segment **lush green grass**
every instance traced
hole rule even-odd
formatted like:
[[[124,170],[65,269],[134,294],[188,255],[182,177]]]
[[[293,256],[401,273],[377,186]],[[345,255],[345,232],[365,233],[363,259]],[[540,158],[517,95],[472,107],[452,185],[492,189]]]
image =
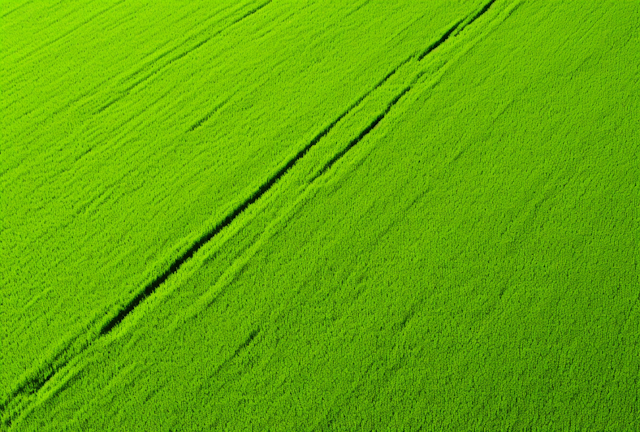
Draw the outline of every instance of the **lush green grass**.
[[[56,354],[69,338],[85,331],[90,322],[112,313],[115,304],[128,302],[150,274],[152,278],[245,199],[320,131],[399,64],[439,34],[441,28],[474,7],[457,2],[437,4],[369,5],[357,13],[349,14],[356,6],[344,7],[325,2],[275,2],[245,17],[265,2],[251,2],[239,5],[231,1],[210,6],[198,3],[150,6],[134,2],[79,5],[60,4],[51,11],[46,3],[29,3],[3,19],[3,113],[3,131],[8,149],[3,154],[3,278],[6,317],[0,323],[7,367],[0,368],[0,386],[9,386],[42,357],[42,350],[53,349]]]
[[[633,430],[639,427],[640,322],[639,225],[640,6],[632,2],[497,2],[363,2],[363,6],[299,2],[235,5],[206,21],[216,11],[198,3],[160,10],[126,3],[77,6],[29,4],[2,18],[3,159],[2,166],[2,384],[5,426],[26,430],[395,429],[546,429]]]

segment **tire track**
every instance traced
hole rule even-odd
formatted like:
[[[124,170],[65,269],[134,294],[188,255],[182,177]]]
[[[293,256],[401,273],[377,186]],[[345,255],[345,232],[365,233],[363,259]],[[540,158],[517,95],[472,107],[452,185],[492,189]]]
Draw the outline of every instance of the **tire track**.
[[[101,328],[100,335],[106,335],[114,328],[146,298],[150,295],[188,260],[203,246],[230,224],[252,204],[259,199],[300,160],[346,116],[366,99],[372,93],[386,82],[392,76],[396,73],[399,66],[388,74],[371,89],[364,94],[328,125],[324,128],[304,147],[292,157],[255,190],[252,194],[225,217],[210,231],[204,234],[171,264],[168,269],[157,278],[152,281],[109,321]]]
[[[169,277],[175,273],[206,244],[227,227],[250,206],[260,199],[342,120],[365,100],[370,95],[387,82],[404,65],[413,59],[421,60],[448,40],[457,29],[461,31],[489,10],[496,0],[490,0],[475,16],[464,25],[461,20],[450,28],[435,42],[420,54],[413,54],[400,63],[320,131],[301,149],[280,166],[268,179],[257,187],[247,198],[242,201],[210,230],[199,237],[173,260],[163,272],[145,285],[127,302],[116,310],[101,315],[102,320],[95,319],[85,327],[86,333],[70,337],[53,356],[41,362],[39,366],[25,376],[18,385],[0,400],[0,413],[2,413],[2,423],[7,426],[31,405],[33,397],[64,368],[98,339],[109,334],[148,297],[154,293]],[[310,183],[325,173],[347,153],[373,131],[398,102],[403,99],[425,72],[420,73],[389,102],[383,111],[377,116],[353,139],[324,165],[309,182]],[[180,55],[178,60],[206,43],[224,30],[250,16],[273,1],[269,0],[241,17],[209,38],[200,42],[191,50]],[[252,332],[230,359],[234,358],[244,349],[249,346],[259,333],[259,329]],[[194,124],[191,128],[195,129],[207,120],[206,115],[203,120]]]
[[[314,181],[321,176],[327,171],[350,150],[367,136],[402,98],[408,93],[412,86],[408,86],[389,103],[383,112],[380,114],[370,123],[365,128],[359,135],[348,143],[347,146],[333,156],[311,179],[310,182]]]
[[[368,134],[372,132],[397,103],[410,91],[418,80],[424,75],[424,71],[417,74],[415,78],[397,95],[391,101],[386,107],[383,112],[373,119],[361,132],[357,137],[352,140],[341,150],[337,153],[311,178],[311,183],[319,177],[326,173],[337,162],[342,158],[354,147],[364,139]],[[464,19],[457,22],[452,26],[437,40],[418,56],[418,60],[421,61],[448,40],[457,29],[457,34],[473,23],[488,11],[495,2],[495,0],[490,0],[470,19]]]
[[[441,45],[443,44],[460,25],[465,20],[461,20],[456,23],[448,30],[443,34],[443,36],[432,44],[424,51],[418,56],[418,60],[421,60]]]
[[[418,56],[422,60],[423,55],[412,54],[386,75],[370,90],[364,94],[317,135],[266,182],[261,185],[259,189],[237,208],[208,234],[199,240],[182,256],[172,265],[170,269],[145,289],[143,295],[135,297],[133,307],[128,307],[103,329],[105,335],[114,328],[147,297],[153,293],[172,274],[178,271],[182,264],[191,257],[203,246],[230,224],[252,204],[259,199],[300,160],[305,156],[307,152],[323,138],[342,120],[362,103],[369,95],[382,86],[404,65]],[[310,184],[327,171],[351,149],[366,137],[382,120],[391,110],[413,87],[426,72],[422,71],[413,78],[408,85],[389,102],[382,113],[375,117],[347,146],[332,157],[308,182]],[[446,31],[443,36],[429,46],[426,50],[430,53],[447,40],[454,30],[460,26],[462,19]],[[489,9],[484,7],[485,12]]]
[[[108,334],[115,328],[134,310],[187,261],[208,242],[229,225],[252,204],[262,197],[281,178],[318,143],[346,116],[359,105],[371,94],[391,78],[401,66],[408,62],[412,56],[402,62],[356,100],[349,107],[330,123],[317,133],[312,140],[288,160],[251,194],[220,221],[209,231],[203,234],[184,251],[169,265],[167,269],[148,283],[124,305],[112,313],[107,315],[108,318],[97,324],[97,332],[94,325],[90,324],[85,335],[77,335],[70,338],[68,343],[64,343],[48,360],[43,361],[40,365],[28,372],[22,380],[0,400],[0,412],[2,416],[2,423],[7,426],[26,409],[29,404],[29,399],[38,393],[54,376],[97,339]]]
[[[489,0],[470,20],[465,23],[464,27],[468,26],[474,22],[490,9],[493,4],[494,4],[496,0]]]

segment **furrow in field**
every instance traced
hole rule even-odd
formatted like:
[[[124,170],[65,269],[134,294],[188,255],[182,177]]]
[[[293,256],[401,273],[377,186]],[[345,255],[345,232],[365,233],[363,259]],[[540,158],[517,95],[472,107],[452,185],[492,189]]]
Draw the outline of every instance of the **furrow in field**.
[[[147,412],[144,418],[186,406],[194,419],[212,418],[214,428],[225,422],[221,411],[232,405],[254,410],[276,399],[285,415],[268,411],[270,425],[300,407],[315,415],[317,430],[345,427],[344,417],[355,411],[363,417],[377,410],[375,398],[397,401],[386,408],[392,413],[409,406],[418,419],[434,401],[411,405],[426,387],[470,395],[448,402],[446,416],[467,406],[457,425],[478,414],[475,407],[496,406],[491,392],[476,392],[478,382],[465,377],[512,377],[516,387],[523,381],[571,389],[583,370],[573,350],[558,368],[534,368],[545,358],[556,359],[558,345],[596,350],[592,330],[616,328],[620,323],[601,319],[612,314],[598,300],[607,296],[587,288],[601,285],[591,275],[610,276],[585,262],[583,292],[563,294],[562,287],[575,276],[556,273],[555,263],[601,250],[592,263],[600,265],[612,245],[586,242],[608,234],[612,226],[593,224],[599,218],[576,218],[573,226],[546,228],[563,218],[554,211],[566,205],[565,217],[579,213],[578,199],[590,205],[580,194],[595,184],[610,184],[610,177],[592,177],[608,150],[614,165],[625,152],[610,146],[588,146],[580,133],[544,148],[545,140],[576,130],[575,124],[599,124],[599,112],[570,124],[549,124],[547,129],[523,130],[526,122],[535,126],[540,113],[526,103],[567,65],[539,70],[540,81],[521,79],[529,63],[547,65],[545,57],[534,54],[545,48],[546,39],[517,52],[520,42],[508,38],[525,27],[513,21],[493,37],[487,37],[509,10],[493,15],[497,5],[469,32],[460,32],[495,3],[490,2],[447,30],[421,64],[424,40],[407,66],[390,77],[372,96],[345,115],[276,182],[188,260],[148,298],[141,297],[128,314],[104,333],[101,320],[40,371],[43,378],[8,410],[15,429],[51,425],[70,429],[69,413],[78,429],[114,429],[114,423],[99,419]],[[493,344],[512,335],[501,330],[534,327],[543,321],[542,332],[515,335],[522,341],[542,341],[540,346]],[[574,162],[578,154],[586,175],[574,178],[570,168],[560,176],[581,185],[567,191],[565,181],[551,185],[549,176]],[[550,87],[559,106],[570,107],[590,82],[582,82],[563,95],[562,84]],[[490,52],[497,47],[520,62],[505,78]],[[589,300],[573,314],[564,314],[555,300]],[[631,355],[614,359],[604,356],[595,363],[621,371]],[[183,132],[224,97],[200,104],[200,112],[181,125]],[[313,393],[324,396],[315,407],[302,407],[275,392],[313,401]],[[274,164],[237,196],[241,200],[279,167]],[[425,380],[411,385],[426,363],[437,378],[430,387]],[[568,321],[576,335],[567,345],[557,330]],[[611,373],[612,383],[629,382],[632,396],[634,368],[627,376]],[[146,284],[138,282],[116,298],[127,300]],[[207,228],[200,224],[182,244],[185,249]],[[314,135],[305,135],[282,160],[282,164]],[[506,303],[518,305],[509,318],[498,322]],[[631,330],[611,335],[612,342],[633,339]],[[197,301],[201,306],[189,323],[183,316]],[[626,279],[614,280],[611,287],[618,298]],[[495,101],[467,96],[481,91],[497,96]],[[623,391],[607,406],[624,406]],[[625,326],[634,322],[631,312],[619,316]],[[300,385],[278,387],[280,377]],[[203,290],[215,304],[199,302]],[[545,297],[547,305],[531,302],[531,297]],[[132,376],[149,365],[147,377]],[[508,360],[528,360],[512,369]],[[535,291],[538,285],[551,285],[549,292]],[[111,302],[105,309],[109,315],[119,307]],[[492,223],[500,213],[507,215],[504,222]],[[505,274],[495,282],[483,275]],[[541,242],[542,229],[548,229],[549,239]],[[555,34],[550,24],[539,34]],[[208,405],[200,401],[222,393]],[[529,157],[537,169],[528,174]],[[229,215],[229,207],[211,221]],[[372,398],[371,409],[358,409]],[[174,263],[175,253],[159,271]],[[587,362],[586,371],[601,372]],[[515,257],[514,239],[522,253]],[[636,300],[637,289],[625,291]],[[614,245],[626,251],[629,242]],[[630,261],[636,274],[639,261]],[[546,312],[525,317],[531,310]],[[339,107],[325,122],[343,111]],[[179,196],[165,192],[165,200]],[[441,129],[442,119],[453,120]]]
[[[121,82],[125,82],[129,79],[131,79],[143,72],[164,58],[175,52],[195,39],[197,39],[206,33],[207,27],[192,34],[188,35],[176,45],[173,46],[163,51],[154,57],[146,61],[132,72],[128,73],[126,76],[122,77]],[[201,25],[205,26],[213,19],[225,11],[231,8],[231,6],[227,6],[217,11],[203,20]],[[215,24],[223,21],[233,16],[233,15],[237,10],[234,11],[219,19]],[[238,9],[240,9],[245,5],[241,5]],[[168,40],[165,45],[169,43]],[[159,47],[158,50],[162,48],[163,47]]]
[[[98,313],[88,324],[86,333],[79,333],[58,342],[57,346],[50,351],[52,353],[50,357],[42,361],[30,371],[22,376],[18,383],[0,400],[0,426],[10,427],[13,421],[25,410],[30,406],[38,392],[63,368],[78,354],[88,346],[95,337],[90,330],[95,324],[101,313]]]
[[[380,122],[390,111],[407,93],[412,87],[408,86],[387,105],[386,109],[371,122],[357,137],[350,141],[346,147],[334,155],[318,172],[312,179],[312,181],[324,174],[327,171],[351,149],[365,138]]]
[[[135,298],[133,304],[129,305],[103,330],[103,334],[108,333],[139,305],[141,301],[151,294],[174,273],[178,270],[181,265],[212,239],[241,215],[249,206],[257,201],[322,139],[328,135],[338,124],[361,104],[371,93],[380,88],[395,75],[400,68],[417,56],[413,55],[403,61],[391,71],[373,88],[357,100],[344,112],[333,121],[291,159],[273,176],[259,188],[257,192],[241,205],[212,231],[199,241],[165,273],[161,276],[160,280],[155,281],[145,289],[141,295]],[[365,126],[355,138],[350,141],[347,145],[336,153],[308,180],[307,184],[311,185],[314,181],[324,174],[350,150],[365,138],[368,134],[374,130],[385,117],[416,84],[425,73],[424,69],[418,71],[404,88],[390,100],[381,113]],[[440,37],[435,43],[431,44],[429,52],[433,51],[447,39],[453,30],[459,26],[460,21],[445,32],[445,37]],[[211,304],[219,294],[203,296],[201,304]],[[248,252],[241,257],[240,261],[248,259],[258,246],[254,245]],[[473,20],[467,22],[467,26],[480,16],[477,14]],[[295,205],[283,213],[292,212]],[[482,10],[486,12],[489,8],[485,6]],[[277,221],[272,224],[271,228],[277,225]],[[303,194],[310,191],[305,188]],[[281,215],[280,219],[287,216]],[[229,270],[233,273],[233,269]]]
[[[74,357],[88,347],[93,340],[107,334],[111,331],[173,274],[177,272],[193,255],[231,223],[251,205],[261,198],[280,179],[317,144],[342,120],[376,90],[385,84],[400,68],[411,60],[416,55],[412,55],[404,60],[383,77],[376,85],[362,95],[330,123],[317,133],[312,140],[287,161],[246,199],[209,231],[205,233],[190,246],[171,263],[166,270],[146,284],[135,296],[109,318],[103,321],[97,332],[89,329],[85,337],[73,339],[58,350],[49,361],[45,361],[42,366],[35,369],[29,376],[24,378],[0,403],[0,410],[4,412],[3,417],[6,425],[15,417],[15,413],[7,412],[7,408],[21,405],[22,396],[27,398],[36,393],[55,375],[56,371],[63,369]],[[41,373],[44,369],[48,373]]]
[[[218,104],[210,111],[204,116],[190,126],[187,132],[192,132],[201,126],[206,122],[216,113],[228,103],[233,97],[237,93],[233,93],[228,97]]]
[[[479,12],[474,15],[465,25],[466,26],[471,24],[489,10],[493,4],[494,4],[495,0],[490,0],[481,8]]]
[[[30,0],[23,3],[4,13],[0,18],[4,18],[8,16],[27,5],[28,4],[33,3],[33,0]]]
[[[255,8],[252,9],[233,21],[229,24],[206,38],[197,42],[178,54],[170,58],[164,63],[135,81],[121,92],[121,94],[112,99],[108,102],[97,109],[96,114],[101,113],[130,94],[136,88],[172,64],[191,54],[209,42],[214,38],[235,25],[259,11],[273,1],[269,0]]]
[[[80,95],[64,103],[52,112],[47,114],[47,118],[51,118],[61,113],[80,102],[88,99],[90,101],[103,94],[105,98],[109,96],[104,94],[104,90],[109,88],[109,83],[118,80],[120,84],[126,84],[128,80],[135,78],[136,76],[154,66],[164,58],[179,50],[189,43],[199,39],[214,27],[214,28],[220,24],[224,25],[221,31],[216,31],[216,35],[230,26],[224,22],[229,19],[237,21],[239,19],[234,17],[238,12],[242,13],[247,4],[242,4],[224,16],[218,19],[214,24],[207,26],[209,22],[231,8],[231,6],[223,7],[204,19],[199,23],[199,27],[206,27],[202,29],[197,28],[185,36],[180,42],[156,56],[150,59],[145,58],[141,59],[142,64],[135,67],[134,71],[128,71],[123,75],[120,73],[109,76],[93,85]],[[128,85],[124,90],[119,90],[116,100],[111,99],[99,109],[99,113],[120,99],[123,93],[127,94],[141,82],[146,80],[159,70],[156,70],[147,77]],[[148,56],[152,56],[154,52],[161,50],[165,46],[170,43],[169,39],[154,49]],[[8,81],[7,84],[15,84],[14,81],[25,79],[19,74]],[[191,15],[188,13],[170,24],[174,25],[178,25],[178,23]],[[162,63],[158,69],[164,69],[167,65],[167,63]],[[123,20],[130,18],[133,14],[123,17]],[[251,10],[243,13],[245,14],[250,13]],[[174,59],[167,62],[169,63],[176,60]]]
[[[421,60],[445,42],[451,35],[460,25],[463,21],[462,19],[456,23],[448,30],[443,34],[443,36],[432,44],[424,51],[418,56],[418,60]]]
[[[371,89],[354,102],[351,106],[317,134],[311,141],[283,165],[263,183],[244,201],[223,219],[210,231],[204,234],[170,265],[168,269],[157,278],[152,281],[109,321],[105,323],[100,332],[103,335],[108,333],[116,326],[146,298],[155,292],[158,287],[167,280],[169,276],[177,272],[183,264],[208,242],[229,225],[251,205],[258,200],[268,191],[299,161],[317,144],[346,116],[359,105],[373,92],[384,84],[397,70],[401,66],[397,66]]]
[[[77,355],[89,346],[92,341],[110,332],[114,328],[173,274],[200,249],[226,227],[252,204],[258,200],[303,157],[313,147],[317,144],[346,116],[359,105],[372,93],[392,77],[401,66],[411,59],[408,58],[390,72],[372,88],[355,101],[341,114],[322,130],[303,148],[290,159],[253,193],[224,218],[210,231],[204,234],[171,263],[167,269],[149,283],[110,318],[104,321],[97,332],[89,328],[85,337],[75,337],[58,349],[50,360],[44,362],[42,366],[38,367],[9,392],[0,403],[0,411],[3,411],[3,421],[6,425],[10,424],[12,418],[16,417],[15,407],[24,404],[21,400],[35,394],[54,376],[56,372],[62,369]]]
[[[447,57],[436,69],[430,71],[435,77],[427,83],[420,79],[427,73],[428,65],[408,73],[410,78],[404,77],[404,82],[409,81],[395,96],[391,96],[389,101],[375,118],[364,126],[356,136],[344,147],[335,153],[306,181],[306,185],[299,191],[300,195],[291,205],[283,208],[251,247],[239,257],[211,289],[204,294],[184,315],[188,319],[197,315],[201,310],[210,307],[225,291],[227,286],[237,275],[251,258],[268,240],[291,215],[298,209],[300,204],[314,194],[314,182],[326,173],[354,147],[368,136],[403,98],[415,87],[420,87],[423,92],[436,85],[440,77],[446,70],[452,55],[456,61],[477,42],[478,37],[472,36],[470,41],[466,40],[454,48],[454,52],[448,51],[442,55]],[[377,88],[381,87],[400,67],[417,56],[412,56],[389,74],[385,78]],[[405,317],[401,327],[403,329],[416,311]],[[409,205],[406,210],[412,206],[424,195],[420,193]],[[458,26],[460,22],[446,30],[445,34],[451,34],[452,29]],[[514,5],[506,9],[508,17],[513,11]],[[465,27],[477,19],[477,14],[474,19],[466,23]],[[411,307],[418,309],[419,301]],[[439,41],[447,40],[441,37]],[[488,7],[483,9],[486,13]],[[422,59],[417,62],[419,66]]]
[[[0,402],[0,409],[5,411],[3,416],[6,425],[22,411],[24,403],[29,403],[30,397],[44,387],[46,383],[98,338],[109,333],[119,324],[186,262],[199,250],[266,193],[339,123],[373,93],[387,82],[403,66],[413,60],[426,57],[425,55],[413,54],[401,62],[369,90],[362,95],[325,127],[299,151],[285,162],[263,183],[210,230],[198,238],[170,263],[166,269],[148,283],[126,303],[117,310],[103,314],[101,319],[87,328],[85,334],[73,338],[40,367],[35,370],[35,374],[26,378]],[[312,178],[311,182],[326,172],[352,148],[364,139],[411,89],[423,72],[419,74],[390,101],[382,112],[375,117],[346,147],[336,153],[323,165],[318,174]],[[460,25],[459,21],[427,49],[427,55],[444,43]],[[238,18],[230,26],[253,14],[270,3],[269,1]],[[209,118],[205,116],[200,122],[193,125],[192,130],[197,128]],[[16,411],[15,406],[22,407]],[[199,46],[206,42],[199,42]]]
[[[122,4],[127,0],[122,0],[94,14],[88,18],[61,35],[33,49],[17,59],[18,62],[20,62],[36,53],[45,49],[70,35],[77,31],[97,18],[101,16],[110,11],[121,4]]]
[[[324,174],[326,172],[350,150],[365,138],[384,118],[391,110],[412,88],[419,79],[424,75],[425,70],[419,72],[411,82],[391,100],[382,113],[377,116],[362,130],[360,134],[349,142],[343,149],[338,152],[312,177],[312,181]],[[490,9],[495,0],[491,0],[486,4],[470,19],[464,19],[457,22],[452,26],[437,40],[418,56],[418,60],[421,61],[427,56],[447,41],[456,30],[460,32],[473,23]]]
[[[234,352],[215,369],[214,375],[218,374],[222,370],[228,365],[246,349],[251,345],[260,332],[259,327],[251,332],[245,340],[238,346]]]

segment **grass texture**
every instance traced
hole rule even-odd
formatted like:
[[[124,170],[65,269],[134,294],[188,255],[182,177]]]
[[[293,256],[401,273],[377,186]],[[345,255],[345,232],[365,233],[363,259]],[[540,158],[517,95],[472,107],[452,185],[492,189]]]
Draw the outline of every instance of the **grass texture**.
[[[375,1],[118,2],[101,0],[56,3],[35,0],[0,4],[0,81],[2,113],[0,263],[0,430],[634,430],[640,427],[640,211],[640,49],[640,4],[633,2],[499,0]]]

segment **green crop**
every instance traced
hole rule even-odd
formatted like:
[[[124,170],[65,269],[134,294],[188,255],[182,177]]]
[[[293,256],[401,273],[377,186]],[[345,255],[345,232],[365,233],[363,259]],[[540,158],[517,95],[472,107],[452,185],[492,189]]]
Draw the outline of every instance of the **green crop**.
[[[0,7],[2,113],[0,371],[2,429],[36,430],[635,430],[639,425],[640,323],[639,224],[640,6],[633,2],[435,1],[269,1],[151,4],[110,1],[6,4]]]

